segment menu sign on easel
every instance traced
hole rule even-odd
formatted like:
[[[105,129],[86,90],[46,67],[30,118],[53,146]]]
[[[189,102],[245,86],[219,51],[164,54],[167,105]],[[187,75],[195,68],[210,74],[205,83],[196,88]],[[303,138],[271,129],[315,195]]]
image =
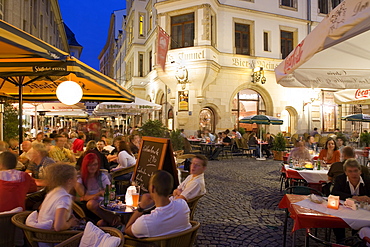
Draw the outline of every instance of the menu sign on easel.
[[[142,193],[149,193],[149,181],[154,172],[158,170],[165,170],[173,176],[174,180],[173,190],[179,185],[176,166],[173,154],[172,146],[169,139],[165,138],[147,137],[143,137],[142,140],[132,180],[136,182],[141,188]]]

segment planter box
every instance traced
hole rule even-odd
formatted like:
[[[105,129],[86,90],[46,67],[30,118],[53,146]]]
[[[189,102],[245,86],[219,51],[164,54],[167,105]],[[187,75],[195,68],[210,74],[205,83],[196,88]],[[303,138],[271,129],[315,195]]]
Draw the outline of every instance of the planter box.
[[[283,161],[283,157],[285,156],[287,152],[285,151],[274,151],[273,149],[274,160],[276,160]]]

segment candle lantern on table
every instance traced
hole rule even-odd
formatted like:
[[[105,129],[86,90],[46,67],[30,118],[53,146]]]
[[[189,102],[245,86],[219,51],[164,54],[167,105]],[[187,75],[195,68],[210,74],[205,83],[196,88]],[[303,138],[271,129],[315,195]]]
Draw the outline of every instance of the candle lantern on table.
[[[328,200],[328,202],[327,207],[329,208],[338,210],[339,206],[339,196],[329,195]]]

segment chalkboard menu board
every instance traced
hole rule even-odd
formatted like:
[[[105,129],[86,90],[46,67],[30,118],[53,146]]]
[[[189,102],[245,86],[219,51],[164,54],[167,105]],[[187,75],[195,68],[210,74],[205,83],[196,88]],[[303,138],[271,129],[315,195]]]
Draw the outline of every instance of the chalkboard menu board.
[[[147,137],[143,137],[142,140],[135,169],[132,180],[136,182],[141,188],[141,193],[148,193],[149,183],[150,178],[156,170],[165,170],[171,174],[174,178],[174,185],[173,189],[177,188],[178,184],[179,184],[176,166],[173,154],[172,146],[169,139],[165,138]]]

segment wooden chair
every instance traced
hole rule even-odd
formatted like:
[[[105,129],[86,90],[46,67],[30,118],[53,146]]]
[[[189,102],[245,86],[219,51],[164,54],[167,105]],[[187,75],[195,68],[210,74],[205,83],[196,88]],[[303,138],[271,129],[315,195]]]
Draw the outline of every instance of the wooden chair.
[[[187,200],[187,203],[190,210],[190,220],[194,220],[193,219],[195,213],[196,207],[200,198],[201,198],[205,195],[201,195],[196,197],[192,199],[191,198],[188,202]]]
[[[17,227],[18,227],[23,230],[23,231],[32,247],[36,247],[38,246],[38,242],[51,243],[60,243],[69,238],[81,232],[82,231],[69,230],[61,231],[57,232],[52,230],[45,230],[28,226],[25,223],[26,219],[31,212],[30,211],[26,211],[14,215],[11,219],[12,223]]]
[[[186,138],[184,138],[184,153],[187,154],[200,154],[202,151],[200,145],[191,145],[188,139]]]
[[[11,218],[16,214],[14,213],[10,213],[12,214],[0,214],[0,246],[5,247],[13,247],[14,245],[15,229],[16,229],[15,225],[11,222]]]
[[[122,175],[127,174],[128,174],[134,171],[135,167],[136,166],[129,166],[131,167],[124,168],[113,172],[112,175],[112,179],[115,184],[117,193],[117,195],[121,195],[125,193],[127,188],[131,185],[130,181],[120,180],[116,180],[116,178]]]
[[[176,233],[158,237],[146,238],[140,239],[131,237],[127,235],[124,236],[125,244],[132,246],[148,246],[169,247],[173,247],[177,246],[186,247],[192,247],[194,243],[196,238],[197,232],[200,226],[200,223],[195,221],[190,221],[192,227],[189,229],[179,233]]]
[[[79,233],[56,245],[55,247],[78,247],[82,238],[83,234],[83,232]],[[123,235],[121,231],[115,228],[111,227],[102,227],[99,229],[101,229],[105,232],[110,234],[111,236],[115,236],[120,238],[121,240],[119,247],[121,247],[125,246],[124,244],[124,240]]]

